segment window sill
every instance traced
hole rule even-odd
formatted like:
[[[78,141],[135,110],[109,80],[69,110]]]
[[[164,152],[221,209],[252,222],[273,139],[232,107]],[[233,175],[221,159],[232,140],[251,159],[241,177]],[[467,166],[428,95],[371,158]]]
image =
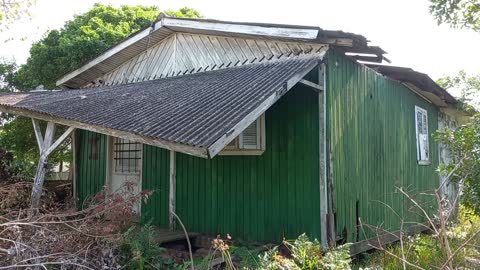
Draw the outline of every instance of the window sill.
[[[420,160],[419,162],[418,160],[418,165],[426,166],[431,164],[431,162],[429,161],[424,160]]]
[[[265,151],[266,150],[226,150],[222,151],[217,155],[222,156],[258,156],[262,155]]]

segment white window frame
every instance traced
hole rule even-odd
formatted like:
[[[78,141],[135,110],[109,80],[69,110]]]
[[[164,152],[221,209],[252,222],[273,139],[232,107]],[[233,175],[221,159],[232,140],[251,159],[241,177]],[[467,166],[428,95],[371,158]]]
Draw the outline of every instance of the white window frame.
[[[428,119],[428,111],[421,107],[415,105],[415,121],[416,143],[417,157],[417,161],[419,165],[430,165],[430,149],[429,142]],[[421,113],[422,117],[421,122],[426,121],[422,124],[423,130],[419,130],[419,123],[418,114]],[[426,145],[426,151],[423,157],[421,152],[423,151],[422,146],[425,147]]]
[[[218,155],[226,156],[243,155],[262,155],[266,148],[265,124],[265,115],[263,114],[256,120],[257,128],[257,148],[249,148],[243,146],[243,132],[238,136],[231,142],[226,146],[224,148]]]

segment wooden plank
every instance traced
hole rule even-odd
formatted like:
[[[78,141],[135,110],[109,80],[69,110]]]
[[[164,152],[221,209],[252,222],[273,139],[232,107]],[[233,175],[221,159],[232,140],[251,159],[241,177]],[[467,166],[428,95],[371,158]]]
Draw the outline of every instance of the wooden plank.
[[[400,233],[403,233],[403,236],[413,235],[431,230],[429,226],[421,224],[417,224],[419,225],[414,225],[409,228],[405,229],[403,232],[399,231],[391,232],[384,231],[379,233],[378,237],[372,238],[358,242],[354,243],[350,247],[350,255],[354,256],[366,251],[371,250],[376,248],[374,247],[386,247],[386,245],[399,241],[400,237]]]
[[[176,222],[175,217],[173,214],[176,210],[176,158],[175,151],[170,151],[170,164],[169,185],[169,227],[172,232],[175,228],[175,226]]]
[[[39,122],[36,119],[32,118],[32,121],[36,138],[39,148],[40,154],[43,150],[43,144],[44,140],[42,134]]]
[[[283,38],[306,39],[312,40],[317,38],[318,33],[318,29],[287,28],[277,27],[268,27],[248,25],[234,24],[219,22],[207,22],[188,20],[183,20],[172,18],[163,18],[162,21],[164,26],[168,27],[174,30],[177,29],[183,29],[184,31],[190,29],[203,30],[211,32],[230,33],[251,35],[260,36],[265,36]]]
[[[69,127],[48,149],[46,149],[44,154],[47,156],[49,156],[64,140],[76,129],[73,127]]]
[[[328,209],[328,200],[327,202],[328,195],[326,179],[326,122],[325,115],[326,109],[325,98],[325,94],[322,90],[318,92],[319,123],[319,181],[320,211],[320,219],[321,237],[321,241],[322,247],[326,250],[328,247],[327,219]],[[323,79],[322,69],[321,69],[319,64],[318,72],[319,82]]]
[[[131,37],[117,45],[108,50],[104,53],[94,59],[81,67],[71,72],[64,76],[56,82],[57,86],[61,85],[78,76],[82,73],[88,70],[98,64],[102,62],[130,46],[136,43],[150,34],[151,28],[149,27]],[[158,21],[155,25],[159,24],[162,25]]]
[[[323,111],[324,119],[323,123],[324,125],[324,133],[325,157],[325,171],[327,194],[328,205],[327,218],[327,240],[330,247],[334,247],[336,244],[336,234],[334,214],[333,199],[334,191],[333,186],[332,163],[332,157],[330,149],[329,141],[327,139],[327,98],[326,69],[326,65],[327,64],[323,63],[319,66],[321,67],[319,82],[322,82],[324,99],[323,101],[324,105]]]
[[[319,93],[323,91],[323,87],[320,85],[304,79],[302,79],[298,82],[313,89],[315,92]]]
[[[52,122],[48,122],[45,134],[45,137],[42,143],[42,146],[40,151],[40,155],[39,159],[32,189],[31,198],[31,209],[33,210],[32,214],[37,214],[40,206],[40,200],[43,188],[43,184],[45,179],[46,168],[45,168],[48,158],[44,150],[49,148],[52,143],[55,131],[55,124]]]

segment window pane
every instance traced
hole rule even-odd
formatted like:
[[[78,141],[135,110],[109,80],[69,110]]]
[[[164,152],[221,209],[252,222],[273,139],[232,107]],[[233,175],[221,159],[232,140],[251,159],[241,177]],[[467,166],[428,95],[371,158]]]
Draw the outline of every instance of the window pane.
[[[139,169],[139,164],[141,157],[141,144],[139,143],[132,142],[128,140],[117,138],[115,138],[114,142],[114,146],[115,172],[120,173],[134,173],[139,172],[140,168]]]

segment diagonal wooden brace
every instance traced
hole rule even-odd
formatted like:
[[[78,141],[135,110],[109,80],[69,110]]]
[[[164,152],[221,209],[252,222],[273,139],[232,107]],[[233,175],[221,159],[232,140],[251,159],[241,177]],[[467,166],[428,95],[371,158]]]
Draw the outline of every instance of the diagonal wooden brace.
[[[40,156],[34,180],[31,197],[31,209],[36,212],[38,212],[45,176],[46,171],[45,167],[47,163],[49,155],[74,131],[74,127],[70,127],[54,142],[53,142],[56,126],[54,122],[48,122],[44,138],[42,135],[39,123],[37,119],[32,119],[32,121],[40,153]]]

